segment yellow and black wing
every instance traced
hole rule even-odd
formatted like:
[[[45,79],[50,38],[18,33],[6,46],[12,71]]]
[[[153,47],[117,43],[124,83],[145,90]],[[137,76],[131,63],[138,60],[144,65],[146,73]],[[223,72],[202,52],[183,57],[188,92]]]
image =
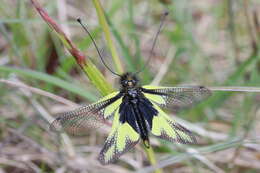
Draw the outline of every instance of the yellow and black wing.
[[[103,164],[107,164],[115,162],[119,157],[137,144],[140,138],[140,136],[138,132],[134,130],[132,126],[126,122],[122,123],[120,120],[120,117],[119,108],[115,111],[113,122],[112,129],[109,135],[106,140],[103,148],[101,151],[98,160]]]
[[[159,87],[146,85],[141,88],[145,97],[150,100],[153,104],[153,106],[158,112],[156,116],[153,116],[152,123],[151,133],[156,136],[163,139],[174,142],[185,143],[196,143],[196,139],[192,132],[187,129],[176,122],[169,117],[159,106],[166,107],[171,109],[177,111],[187,108],[209,97],[211,93],[210,90],[202,86],[175,87]]]
[[[96,128],[104,124],[104,120],[108,118],[113,115],[118,108],[119,106],[122,102],[122,94],[119,92],[113,92],[95,103],[89,105],[83,106],[75,110],[68,112],[65,113],[61,115],[52,122],[50,128],[51,130],[61,132],[63,131],[73,135],[77,135],[86,134],[87,130],[92,128]]]
[[[157,115],[153,117],[152,124],[151,133],[157,137],[173,142],[176,142],[186,144],[192,144],[197,143],[196,140],[195,136],[193,135],[191,131],[190,131],[173,120],[161,109],[158,105],[154,104],[154,108],[158,111],[158,114]]]
[[[160,106],[169,108],[174,111],[176,112],[183,109],[188,108],[192,106],[209,97],[211,94],[210,90],[205,87],[201,86],[197,86],[177,87],[160,87],[147,85],[142,87],[142,90],[147,98]]]

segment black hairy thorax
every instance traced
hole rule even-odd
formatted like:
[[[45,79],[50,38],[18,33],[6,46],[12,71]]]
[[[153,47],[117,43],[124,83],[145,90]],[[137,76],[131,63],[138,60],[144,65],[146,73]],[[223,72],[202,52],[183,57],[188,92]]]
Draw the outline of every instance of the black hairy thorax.
[[[121,104],[119,109],[120,119],[119,119],[121,123],[125,123],[126,122],[138,133],[139,133],[141,138],[146,146],[149,147],[149,138],[148,138],[152,125],[153,116],[157,116],[158,112],[153,106],[151,102],[146,98],[142,92],[141,88],[138,84],[138,79],[134,74],[130,73],[126,73],[121,76],[120,80],[121,88],[121,93],[123,94],[123,98],[122,104]]]

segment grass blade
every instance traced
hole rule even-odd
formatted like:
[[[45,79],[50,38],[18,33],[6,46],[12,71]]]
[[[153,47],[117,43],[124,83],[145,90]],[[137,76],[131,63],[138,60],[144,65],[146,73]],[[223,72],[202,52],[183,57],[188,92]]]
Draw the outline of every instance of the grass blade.
[[[109,27],[106,20],[103,10],[103,9],[99,1],[97,0],[93,0],[93,2],[95,6],[98,16],[100,25],[101,25],[104,32],[108,47],[109,47],[112,57],[113,60],[116,68],[117,73],[122,74],[123,72],[123,68],[117,52],[112,40],[110,33]]]
[[[21,75],[44,81],[53,85],[64,89],[70,92],[78,95],[90,101],[96,101],[97,97],[94,95],[85,91],[85,90],[78,86],[74,84],[72,84],[61,79],[44,73],[26,69],[21,69],[12,67],[0,66],[0,71],[4,72],[15,73],[19,75]]]

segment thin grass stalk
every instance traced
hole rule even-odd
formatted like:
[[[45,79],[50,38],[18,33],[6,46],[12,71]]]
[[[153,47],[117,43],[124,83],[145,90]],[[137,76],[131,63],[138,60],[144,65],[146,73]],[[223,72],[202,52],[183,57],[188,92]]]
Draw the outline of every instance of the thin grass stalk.
[[[106,37],[107,44],[110,50],[112,57],[113,60],[115,65],[116,71],[118,74],[122,74],[123,72],[123,68],[117,52],[114,44],[113,43],[111,36],[109,27],[105,17],[103,9],[99,1],[100,0],[93,0],[94,5],[96,9],[99,20],[99,22],[105,34],[105,39]]]
[[[244,140],[241,138],[235,138],[221,143],[215,144],[209,146],[197,148],[197,152],[196,154],[204,155],[210,153],[219,151],[235,147],[240,146],[238,145],[254,142],[254,140],[259,140],[259,138],[251,140]],[[157,169],[167,167],[165,166],[173,165],[173,164],[181,162],[181,161],[189,159],[194,157],[194,153],[192,154],[188,152],[184,153],[181,153],[177,155],[167,158],[161,161],[156,165],[149,166],[141,169],[135,172],[136,173],[146,173],[151,172]]]
[[[239,92],[260,92],[260,87],[248,87],[244,86],[246,87],[241,86],[243,87],[231,86],[221,86],[217,87],[206,87],[212,91],[224,91]]]
[[[127,68],[128,70],[126,71],[134,71],[136,70],[134,65],[133,62],[129,49],[125,43],[124,42],[121,35],[120,34],[117,29],[112,22],[112,20],[111,22],[107,13],[105,13],[105,16],[108,24],[116,40],[120,46],[122,50],[123,56],[125,59],[125,63],[127,64]]]
[[[228,0],[227,3],[228,17],[229,15],[228,21],[228,25],[230,33],[230,38],[234,54],[235,58],[235,61],[237,64],[241,63],[239,61],[240,54],[239,45],[237,41],[237,35],[235,27],[235,22],[234,17],[235,19],[234,13],[234,9],[235,1],[233,0]]]
[[[149,148],[145,147],[144,146],[146,154],[152,166],[156,166],[157,164],[157,160],[156,160],[153,148],[150,146]],[[157,169],[153,172],[158,173],[163,173],[162,169]]]
[[[16,73],[17,74],[35,79],[40,80],[53,85],[64,89],[70,92],[78,95],[90,101],[94,101],[96,100],[96,96],[93,94],[89,92],[86,92],[83,88],[79,86],[68,82],[61,79],[57,77],[46,74],[41,72],[25,69],[21,69],[13,67],[4,66],[0,66],[0,72]]]
[[[79,106],[75,103],[71,101],[59,96],[49,92],[45,91],[41,89],[30,86],[25,84],[21,82],[15,82],[10,80],[2,79],[0,77],[0,83],[3,83],[8,85],[11,86],[24,89],[30,91],[30,92],[38,94],[52,99],[63,104],[68,106],[72,106],[76,107]]]
[[[29,90],[25,90],[21,88],[20,87],[21,92],[27,97],[29,101],[32,105],[37,111],[41,116],[43,119],[50,123],[55,119],[46,111],[46,110],[36,99],[32,98],[32,94]],[[67,152],[68,156],[73,157],[75,157],[75,150],[73,145],[70,139],[67,135],[68,134],[62,134],[61,137],[63,139],[65,151]],[[21,83],[18,79],[14,79],[13,82],[16,83]]]

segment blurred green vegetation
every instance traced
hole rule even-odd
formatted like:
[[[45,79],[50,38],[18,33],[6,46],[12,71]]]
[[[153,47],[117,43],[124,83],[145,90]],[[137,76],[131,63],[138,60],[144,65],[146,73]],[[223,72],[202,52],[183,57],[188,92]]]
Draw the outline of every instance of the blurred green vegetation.
[[[139,77],[142,84],[150,84],[165,67],[167,71],[161,78],[160,85],[167,86],[194,84],[209,86],[260,86],[260,56],[259,52],[260,38],[260,2],[256,0],[228,0],[224,1],[208,0],[194,1],[180,0],[139,1],[125,0],[100,1],[104,7],[114,41],[124,67],[125,71],[137,71],[148,58],[152,42],[159,24],[161,15],[166,9],[170,12],[158,41],[152,60],[149,65]],[[150,171],[154,168],[148,167],[141,147],[137,146],[134,151],[124,155],[118,164],[111,166],[103,167],[95,160],[108,132],[95,132],[87,137],[71,137],[61,148],[57,146],[58,141],[56,136],[48,130],[48,117],[70,109],[58,101],[33,92],[29,92],[7,84],[0,81],[0,172],[54,172],[60,169],[64,169],[68,172],[100,172],[105,171],[116,172]],[[260,124],[259,107],[260,95],[254,93],[214,92],[211,98],[191,109],[174,115],[193,123],[192,127],[186,126],[198,135],[198,145],[191,146],[174,144],[156,139],[152,140],[160,167],[164,167],[164,172],[238,172],[255,173],[260,171],[260,152],[259,137]],[[65,49],[59,39],[37,13],[28,0],[1,0],[0,11],[0,79],[22,82],[29,86],[41,89],[80,104],[96,101],[100,96],[96,88],[90,82],[72,57]],[[57,21],[77,46],[81,50],[91,59],[111,84],[118,88],[117,79],[102,64],[90,39],[76,21],[79,16],[86,24],[101,49],[107,63],[114,68],[102,30],[99,25],[97,15],[92,1],[58,0],[60,1],[39,1],[50,15]],[[168,56],[172,56],[170,63],[162,66]],[[191,147],[199,151],[198,156],[190,151]],[[24,161],[20,158],[27,155]]]

